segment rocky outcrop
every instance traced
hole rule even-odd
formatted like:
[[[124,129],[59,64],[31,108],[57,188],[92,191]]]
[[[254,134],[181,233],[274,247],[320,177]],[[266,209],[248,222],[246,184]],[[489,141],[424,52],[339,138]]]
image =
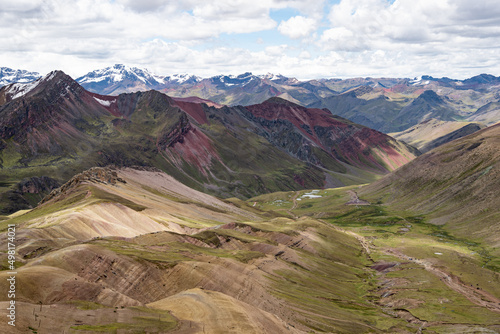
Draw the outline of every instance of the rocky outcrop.
[[[126,181],[119,177],[116,171],[111,167],[94,167],[75,176],[59,188],[55,189],[39,203],[43,204],[75,187],[79,184],[83,182],[98,183],[115,185],[118,183],[126,183]]]
[[[188,118],[186,114],[182,114],[177,123],[172,127],[166,128],[158,138],[157,145],[159,149],[166,149],[172,147],[174,144],[179,142],[182,143],[184,136],[193,128],[189,122]]]

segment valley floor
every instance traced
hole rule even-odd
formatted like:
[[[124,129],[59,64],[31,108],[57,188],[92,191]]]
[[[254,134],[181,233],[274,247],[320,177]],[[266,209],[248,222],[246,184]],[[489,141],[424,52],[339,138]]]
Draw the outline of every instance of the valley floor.
[[[9,326],[6,320],[10,300],[5,292],[0,297],[0,332],[11,333],[352,333],[498,333],[500,329],[500,275],[487,245],[453,237],[440,227],[426,223],[426,217],[393,211],[390,207],[365,201],[357,196],[357,187],[266,194],[244,201],[234,199],[220,200],[183,186],[167,175],[156,171],[126,169],[117,171],[97,169],[78,178],[37,209],[6,217],[0,223],[2,245],[8,240],[7,224],[16,224],[16,327]],[[8,291],[9,261],[7,250],[1,252],[0,291]]]

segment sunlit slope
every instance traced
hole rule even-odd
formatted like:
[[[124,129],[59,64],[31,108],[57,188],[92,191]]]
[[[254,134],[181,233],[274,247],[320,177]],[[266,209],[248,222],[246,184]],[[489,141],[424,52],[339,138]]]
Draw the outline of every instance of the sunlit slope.
[[[406,328],[406,322],[388,316],[373,302],[371,290],[376,286],[369,261],[355,237],[325,222],[311,218],[291,219],[276,211],[264,211],[238,199],[223,201],[191,189],[158,170],[94,168],[74,177],[62,187],[56,190],[37,208],[2,222],[3,228],[8,224],[17,224],[17,294],[19,325],[17,333],[26,332],[30,327],[37,331],[114,332],[133,333],[139,331],[166,332],[177,330],[187,333],[203,333],[203,329],[216,331],[243,332],[307,333],[311,331],[349,333],[371,333]],[[7,270],[0,272],[0,289],[7,288]],[[6,264],[6,254],[2,254],[2,265]],[[3,304],[9,300],[4,295],[0,300]],[[88,315],[82,316],[82,310],[88,310]],[[8,330],[2,322],[0,330]],[[5,231],[0,237],[5,241]]]
[[[466,137],[446,144],[431,151],[362,190],[362,194],[374,202],[379,201],[397,208],[411,211],[417,214],[425,214],[435,224],[443,225],[457,235],[475,239],[483,239],[497,248],[500,242],[500,197],[498,196],[500,187],[500,150],[500,126],[496,125],[484,129]]]
[[[419,215],[384,204],[367,202],[364,196],[355,204],[354,198],[359,196],[359,186],[333,189],[320,189],[296,192],[284,192],[262,195],[248,200],[254,207],[283,213],[292,217],[303,216],[315,217],[356,238],[366,253],[378,286],[372,290],[371,300],[383,308],[385,314],[404,321],[413,333],[443,333],[496,332],[500,327],[499,317],[500,311],[500,281],[498,255],[494,254],[495,249],[488,244],[475,241],[467,237],[459,237],[448,231],[446,227],[429,223],[428,217],[424,214]],[[391,328],[391,332],[405,332],[402,327],[397,329]]]
[[[94,168],[77,175],[60,188],[55,190],[35,209],[24,215],[18,216],[12,220],[19,223],[25,228],[24,232],[37,237],[33,239],[47,239],[52,242],[72,240],[86,240],[90,238],[109,236],[134,237],[141,234],[162,231],[182,232],[192,227],[202,227],[248,219],[256,219],[257,216],[210,196],[187,187],[161,171],[153,169],[122,169],[118,171],[111,168]],[[11,221],[5,221],[4,226]]]
[[[473,133],[484,127],[483,125],[477,123],[448,121],[443,121],[435,119],[430,119],[400,132],[390,133],[389,135],[397,139],[413,146],[420,150],[422,152],[426,152],[436,147],[440,146],[449,142]]]

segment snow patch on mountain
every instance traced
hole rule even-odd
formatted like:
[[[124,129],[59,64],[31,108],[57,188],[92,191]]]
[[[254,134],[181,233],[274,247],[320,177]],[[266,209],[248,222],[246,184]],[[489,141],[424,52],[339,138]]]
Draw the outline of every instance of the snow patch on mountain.
[[[106,107],[109,107],[112,103],[116,103],[116,99],[109,101],[100,99],[96,97],[93,97],[97,102]]]
[[[31,72],[24,70],[15,70],[10,68],[4,67],[0,67],[0,87],[8,85],[12,83],[25,83],[32,82],[36,80],[41,77],[39,73],[35,72]]]
[[[49,73],[40,80],[43,81],[49,81],[51,80],[56,76],[57,72],[58,71],[53,71]]]
[[[6,89],[6,93],[11,95],[11,99],[15,99],[21,97],[25,95],[37,87],[42,81],[43,80],[39,79],[35,81],[30,83],[25,84],[21,83],[16,83],[12,84]]]
[[[187,81],[198,82],[202,80],[200,77],[194,75],[188,74],[173,74],[175,75],[165,77],[164,80],[166,81],[175,82],[179,84],[181,84],[187,82]]]
[[[158,84],[164,82],[164,77],[158,76],[150,72],[146,69],[142,69],[135,67],[131,67],[121,64],[117,64],[112,67],[108,67],[103,69],[99,69],[88,73],[84,76],[77,78],[77,82],[81,84],[107,82],[118,83],[124,80],[136,81],[140,81],[146,84]]]
[[[258,77],[264,80],[268,80],[272,81],[277,80],[287,79],[286,77],[280,74],[277,75],[272,73],[268,73],[264,75],[259,75]]]

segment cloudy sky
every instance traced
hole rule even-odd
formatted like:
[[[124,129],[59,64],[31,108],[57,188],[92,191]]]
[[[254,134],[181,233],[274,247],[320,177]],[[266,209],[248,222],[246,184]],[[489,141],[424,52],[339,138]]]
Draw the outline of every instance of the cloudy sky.
[[[201,76],[221,74],[237,74],[249,71],[255,74],[278,73],[303,79],[326,77],[344,78],[361,76],[414,77],[427,74],[439,77],[464,78],[483,73],[500,75],[500,6],[497,0],[205,0],[0,0],[0,66],[37,71],[44,74],[53,69],[61,69],[75,78],[89,71],[119,63],[146,68],[158,74],[192,73]]]

